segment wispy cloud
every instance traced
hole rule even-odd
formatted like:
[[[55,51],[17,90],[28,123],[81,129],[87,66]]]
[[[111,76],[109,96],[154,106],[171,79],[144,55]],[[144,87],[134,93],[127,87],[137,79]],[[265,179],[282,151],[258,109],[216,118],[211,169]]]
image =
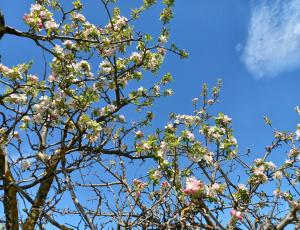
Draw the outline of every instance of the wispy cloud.
[[[256,77],[268,77],[277,75],[285,71],[294,70],[300,68],[300,0],[278,0],[268,1],[266,0],[261,3],[253,7],[253,9],[250,20],[247,40],[243,52],[242,59],[249,71]]]

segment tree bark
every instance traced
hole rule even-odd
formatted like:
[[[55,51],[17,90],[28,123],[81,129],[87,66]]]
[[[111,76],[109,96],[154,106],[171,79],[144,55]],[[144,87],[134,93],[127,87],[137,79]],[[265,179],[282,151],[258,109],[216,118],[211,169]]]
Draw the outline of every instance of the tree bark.
[[[3,179],[4,195],[4,209],[6,220],[6,229],[9,230],[19,230],[19,226],[17,196],[17,190],[14,185],[14,180],[12,175],[9,169],[7,158],[7,153],[4,145],[2,143],[0,146],[0,174],[2,181]]]
[[[42,213],[42,209],[47,197],[51,187],[53,181],[55,176],[55,171],[60,160],[61,160],[61,156],[65,153],[62,152],[61,153],[55,156],[50,160],[49,165],[46,170],[44,174],[46,178],[49,178],[47,180],[43,181],[38,190],[36,197],[27,217],[22,229],[25,230],[31,230],[35,228],[38,219]]]

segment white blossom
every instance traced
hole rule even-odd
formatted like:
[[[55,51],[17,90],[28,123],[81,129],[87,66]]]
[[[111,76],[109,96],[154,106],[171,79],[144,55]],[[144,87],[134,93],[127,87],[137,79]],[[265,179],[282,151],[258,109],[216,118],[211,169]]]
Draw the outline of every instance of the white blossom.
[[[59,26],[56,22],[52,21],[46,21],[45,24],[45,28],[48,29],[52,30],[53,29],[57,29]]]
[[[36,11],[38,11],[42,9],[42,6],[39,4],[32,4],[30,8],[30,10],[31,12]]]
[[[85,16],[79,13],[74,13],[72,16],[74,21],[75,20],[82,21],[82,22],[86,20]]]
[[[112,72],[113,70],[113,69],[109,61],[105,60],[101,62],[99,66],[100,70],[105,74],[108,74]]]
[[[280,171],[276,171],[273,175],[273,178],[276,179],[282,179],[283,174],[282,171],[278,170]]]

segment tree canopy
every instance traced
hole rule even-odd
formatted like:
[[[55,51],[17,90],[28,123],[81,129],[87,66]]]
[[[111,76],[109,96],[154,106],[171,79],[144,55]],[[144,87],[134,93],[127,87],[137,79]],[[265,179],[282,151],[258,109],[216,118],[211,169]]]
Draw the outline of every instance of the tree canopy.
[[[170,21],[173,17],[174,0],[163,0],[160,4],[154,0],[145,0],[128,15],[123,15],[117,0],[102,0],[96,5],[103,14],[103,24],[88,22],[83,1],[36,0],[22,19],[29,29],[22,31],[5,23],[5,14],[0,16],[0,36],[15,36],[32,41],[44,54],[43,74],[35,74],[32,70],[35,60],[8,67],[3,57],[0,67],[0,159],[1,201],[3,205],[3,212],[0,217],[6,229],[162,229],[283,229],[290,224],[298,230],[300,226],[299,212],[300,206],[298,183],[300,179],[299,158],[300,125],[292,132],[280,131],[273,127],[270,119],[265,116],[265,122],[274,132],[273,142],[266,146],[265,153],[253,162],[247,160],[248,153],[240,152],[234,134],[231,117],[221,112],[215,113],[210,109],[218,102],[222,83],[220,79],[210,90],[204,82],[199,97],[192,98],[193,114],[177,114],[170,111],[170,118],[164,127],[154,127],[152,123],[154,116],[160,116],[151,112],[151,107],[156,100],[173,94],[170,83],[173,78],[170,72],[163,73],[159,70],[168,53],[186,59],[189,53],[170,42]],[[155,34],[149,34],[135,29],[135,25],[143,14],[154,6],[160,7],[160,30]],[[279,151],[287,153],[281,165],[273,164],[272,157]]]

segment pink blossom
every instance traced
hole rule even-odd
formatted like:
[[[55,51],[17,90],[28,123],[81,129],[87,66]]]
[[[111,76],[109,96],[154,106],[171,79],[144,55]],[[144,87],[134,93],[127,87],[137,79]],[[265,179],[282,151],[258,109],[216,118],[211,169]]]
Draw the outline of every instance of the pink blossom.
[[[37,25],[40,30],[41,28],[42,30],[43,26],[41,19],[38,19],[36,22]]]
[[[169,186],[169,185],[168,181],[164,181],[161,183],[161,187],[165,188]]]
[[[194,134],[188,131],[185,133],[187,139],[191,141],[194,141],[195,139],[195,138]]]
[[[49,75],[48,80],[50,81],[48,82],[52,82],[58,79],[57,78],[55,75],[54,75]]]
[[[116,52],[116,48],[114,47],[110,48],[108,48],[106,49],[100,50],[100,52],[103,56],[107,56],[107,57],[111,56]]]
[[[79,13],[74,13],[73,16],[73,20],[84,21],[87,19],[84,17],[85,16]]]
[[[45,28],[47,29],[51,29],[49,30],[53,29],[57,29],[59,25],[55,22],[53,21],[46,21],[45,24]]]
[[[99,111],[99,116],[104,116],[105,114],[104,108],[100,108]]]
[[[242,214],[242,212],[238,211],[237,211],[234,209],[233,208],[230,212],[230,214],[238,219],[238,220],[242,220],[243,219]]]
[[[142,138],[144,135],[142,131],[140,130],[139,130],[135,132],[136,137],[138,138]]]
[[[69,48],[71,48],[73,44],[72,41],[68,40],[67,40],[62,44]]]
[[[160,43],[164,44],[165,43],[168,41],[168,37],[164,35],[161,35],[158,39]]]
[[[134,186],[138,189],[144,189],[147,185],[147,184],[137,179],[134,179],[133,182]]]
[[[23,20],[28,24],[33,23],[34,20],[29,16],[31,15],[26,14],[23,16]]]
[[[186,181],[186,188],[184,189],[184,193],[188,195],[191,195],[196,193],[202,189],[203,187],[203,186],[202,182],[192,177],[191,178],[187,178]]]
[[[120,17],[120,15],[115,25],[116,27],[121,28],[123,26],[125,26],[128,20],[126,17]]]
[[[39,4],[32,4],[30,8],[31,13],[33,11],[38,11],[42,9],[42,6]]]
[[[159,54],[164,55],[166,54],[167,50],[164,48],[158,47],[157,50]]]
[[[37,83],[35,82],[38,82],[38,77],[35,75],[29,75],[28,78],[29,81]]]
[[[253,173],[258,176],[263,175],[264,175],[265,167],[266,166],[262,165],[261,166],[254,168]]]
[[[46,11],[40,11],[39,16],[41,19],[44,19],[47,13]]]

